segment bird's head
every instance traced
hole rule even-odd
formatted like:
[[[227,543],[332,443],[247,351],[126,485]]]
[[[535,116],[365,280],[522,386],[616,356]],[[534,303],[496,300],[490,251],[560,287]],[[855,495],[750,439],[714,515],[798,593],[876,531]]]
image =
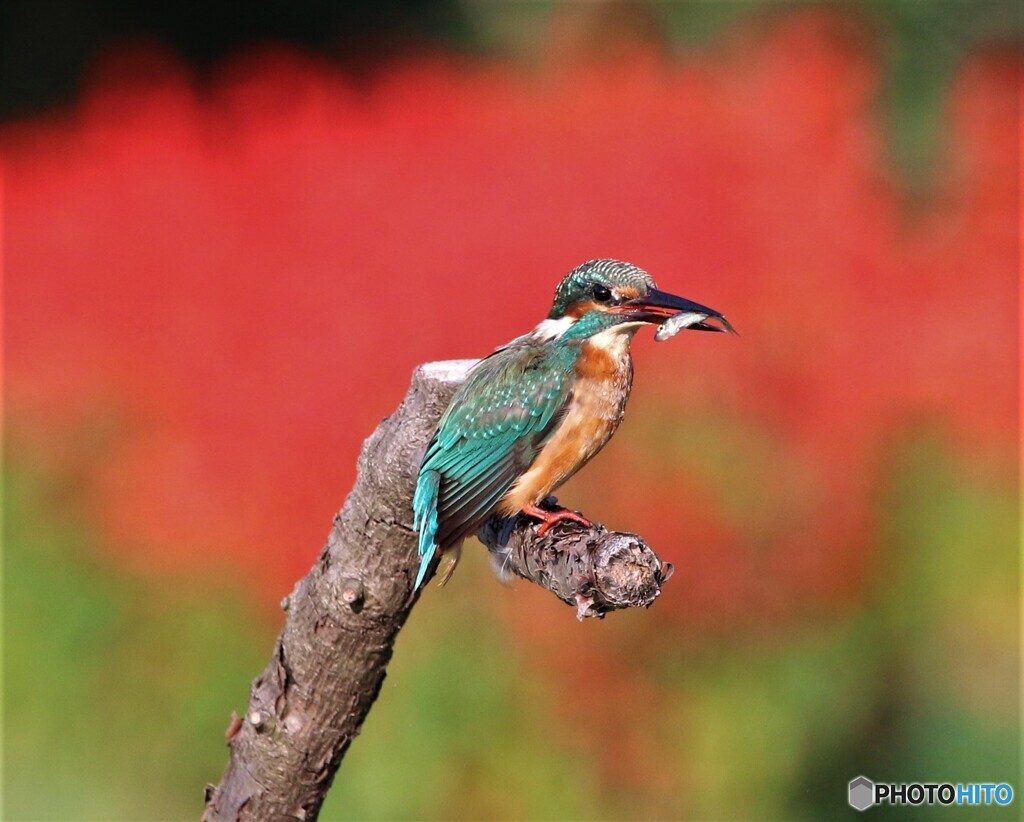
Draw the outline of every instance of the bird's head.
[[[721,312],[657,289],[655,282],[647,272],[629,263],[611,259],[597,259],[582,264],[565,276],[557,287],[548,323],[561,324],[566,331],[575,325],[580,332],[593,326],[594,333],[618,328],[633,331],[645,324],[660,325],[670,317],[683,312],[691,314],[686,327],[699,330],[736,333]]]

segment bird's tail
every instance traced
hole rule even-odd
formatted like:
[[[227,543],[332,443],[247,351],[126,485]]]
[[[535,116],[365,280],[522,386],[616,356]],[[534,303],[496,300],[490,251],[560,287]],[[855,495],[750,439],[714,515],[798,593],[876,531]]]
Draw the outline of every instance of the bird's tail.
[[[413,501],[414,521],[414,530],[418,531],[420,564],[415,583],[414,591],[421,586],[434,557],[437,547],[435,540],[438,529],[438,514],[437,510],[440,476],[437,471],[422,471],[418,478]]]

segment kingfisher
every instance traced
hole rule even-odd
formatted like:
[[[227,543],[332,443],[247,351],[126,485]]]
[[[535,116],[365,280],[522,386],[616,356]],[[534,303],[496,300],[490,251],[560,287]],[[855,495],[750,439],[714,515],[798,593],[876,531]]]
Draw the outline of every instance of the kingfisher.
[[[644,325],[659,325],[659,340],[684,327],[707,331],[735,331],[720,312],[658,289],[651,275],[633,264],[613,259],[589,260],[568,273],[557,286],[549,316],[528,333],[499,348],[473,366],[441,418],[424,454],[412,502],[420,559],[414,590],[422,585],[438,553],[451,552],[451,562],[440,584],[447,582],[459,558],[462,541],[493,515],[511,516],[520,513],[540,521],[539,536],[566,519],[589,527],[593,524],[579,514],[564,508],[546,509],[539,505],[600,451],[620,425],[631,389],[633,372],[630,344],[635,333]]]

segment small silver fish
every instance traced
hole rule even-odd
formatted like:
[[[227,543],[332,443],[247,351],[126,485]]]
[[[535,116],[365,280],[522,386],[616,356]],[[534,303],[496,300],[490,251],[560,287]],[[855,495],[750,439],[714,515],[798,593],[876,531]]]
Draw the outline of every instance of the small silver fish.
[[[687,327],[694,325],[706,319],[709,315],[695,312],[684,311],[676,314],[670,317],[659,326],[655,334],[655,341],[664,341],[674,336]]]

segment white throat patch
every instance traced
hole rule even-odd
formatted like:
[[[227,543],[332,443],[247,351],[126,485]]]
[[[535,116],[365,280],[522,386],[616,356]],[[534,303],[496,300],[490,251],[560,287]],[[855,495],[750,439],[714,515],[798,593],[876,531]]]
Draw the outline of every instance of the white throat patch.
[[[623,356],[628,352],[630,343],[635,332],[646,323],[640,322],[626,322],[614,326],[598,333],[588,338],[587,343],[597,348],[617,356]]]
[[[566,316],[557,319],[546,319],[539,323],[531,334],[542,340],[551,340],[561,336],[573,325],[575,321],[572,317]]]

